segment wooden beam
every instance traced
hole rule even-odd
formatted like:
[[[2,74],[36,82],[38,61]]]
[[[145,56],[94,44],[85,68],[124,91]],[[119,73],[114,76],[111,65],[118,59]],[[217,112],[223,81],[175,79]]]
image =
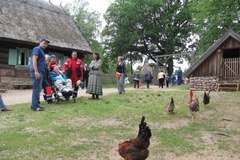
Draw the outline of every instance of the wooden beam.
[[[184,53],[180,54],[174,54],[162,55],[154,56],[157,58],[169,57],[178,56],[185,55],[189,55],[189,53]]]

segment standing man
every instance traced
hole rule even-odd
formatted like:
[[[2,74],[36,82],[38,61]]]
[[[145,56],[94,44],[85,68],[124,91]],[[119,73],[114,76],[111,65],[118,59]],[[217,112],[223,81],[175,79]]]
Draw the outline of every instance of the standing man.
[[[166,86],[168,89],[169,85],[169,80],[170,78],[167,72],[165,75]]]
[[[50,41],[44,38],[45,39],[41,39],[41,40],[38,47],[33,48],[31,56],[32,62],[31,60],[30,69],[30,75],[32,79],[33,83],[32,97],[32,101],[31,108],[33,111],[42,111],[45,109],[42,107],[40,107],[40,93],[42,88],[43,80],[45,72],[45,55],[43,50],[47,48],[50,42]]]
[[[64,73],[66,72],[67,78],[68,78],[72,80],[72,84],[74,88],[74,91],[76,91],[75,95],[73,96],[77,97],[77,93],[79,88],[79,85],[76,84],[80,84],[79,82],[83,80],[83,64],[82,60],[77,57],[77,51],[72,51],[72,53],[71,58],[68,58],[64,64],[62,70],[63,74]]]
[[[181,85],[182,81],[182,71],[180,66],[177,72],[177,84],[180,85]]]

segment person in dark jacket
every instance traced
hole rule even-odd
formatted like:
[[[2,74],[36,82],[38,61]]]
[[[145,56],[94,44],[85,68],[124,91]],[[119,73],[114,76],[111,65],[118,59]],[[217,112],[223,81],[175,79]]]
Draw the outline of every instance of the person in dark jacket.
[[[173,87],[176,83],[176,76],[173,74],[172,73],[171,80],[171,84]]]
[[[120,73],[120,77],[117,79],[118,89],[118,93],[120,94],[125,93],[124,84],[124,82],[126,74],[126,66],[123,60],[123,57],[122,56],[118,56],[118,63],[116,68],[116,72]]]
[[[134,88],[139,88],[140,86],[139,87],[140,81],[140,74],[138,70],[137,69],[136,74],[135,72],[133,77],[134,83]]]
[[[49,74],[49,65],[51,57],[47,54],[45,56],[46,61],[45,64],[45,73],[43,79],[43,83],[42,85],[44,86],[42,86],[44,90],[44,95],[43,93],[44,100],[48,102],[48,103],[52,103],[53,102],[52,97],[51,88],[51,84]],[[48,93],[48,90],[50,90],[50,93]]]
[[[147,83],[147,87],[148,89],[152,81],[153,77],[151,72],[149,71],[151,70],[147,70],[145,74],[145,82]]]
[[[165,75],[166,86],[168,89],[169,86],[169,82],[170,78],[167,72]]]
[[[90,70],[87,64],[84,65],[83,74],[83,82],[84,84],[82,88],[83,89],[84,89],[84,85],[85,87],[86,89],[88,85],[88,81],[89,75]]]

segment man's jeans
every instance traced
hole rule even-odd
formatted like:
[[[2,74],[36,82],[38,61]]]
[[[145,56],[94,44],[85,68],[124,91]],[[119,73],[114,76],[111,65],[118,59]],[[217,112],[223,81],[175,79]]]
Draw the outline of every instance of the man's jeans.
[[[179,85],[181,85],[182,81],[182,76],[178,76],[177,83]]]
[[[39,107],[40,99],[40,93],[42,89],[43,79],[44,76],[43,73],[40,73],[40,78],[38,79],[37,80],[34,74],[34,72],[31,72],[31,75],[33,83],[32,97],[32,101],[31,108],[34,109],[38,108]]]

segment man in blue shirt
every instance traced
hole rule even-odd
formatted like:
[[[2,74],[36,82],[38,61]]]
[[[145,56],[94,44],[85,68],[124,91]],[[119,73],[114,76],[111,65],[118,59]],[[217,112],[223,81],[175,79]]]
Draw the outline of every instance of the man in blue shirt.
[[[177,84],[180,85],[181,85],[182,79],[182,71],[180,67],[179,68],[177,72]]]
[[[45,39],[41,39],[41,40],[38,47],[33,48],[31,56],[32,62],[31,60],[30,69],[30,75],[32,79],[33,83],[32,97],[32,101],[31,108],[33,111],[42,111],[45,109],[42,107],[40,107],[40,94],[42,87],[43,79],[45,72],[45,55],[43,50],[47,48],[50,42],[50,41],[44,38]]]

